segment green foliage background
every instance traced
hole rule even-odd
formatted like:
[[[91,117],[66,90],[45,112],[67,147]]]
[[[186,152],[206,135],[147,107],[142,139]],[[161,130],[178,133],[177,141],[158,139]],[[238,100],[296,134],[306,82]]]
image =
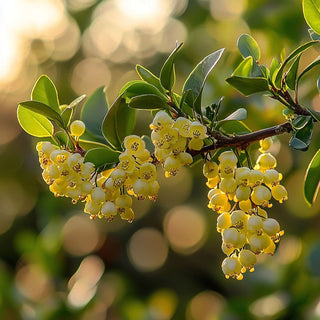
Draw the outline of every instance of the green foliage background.
[[[187,319],[192,320],[231,319],[320,319],[320,272],[319,199],[311,209],[304,203],[302,187],[304,172],[312,156],[320,146],[319,130],[315,130],[313,140],[308,152],[291,151],[288,147],[289,136],[282,136],[275,144],[279,171],[284,173],[283,184],[288,188],[289,200],[283,205],[274,205],[269,214],[279,220],[285,234],[274,257],[267,257],[258,264],[254,273],[245,275],[244,281],[225,280],[220,267],[223,255],[220,249],[221,239],[215,228],[216,217],[207,207],[207,190],[200,165],[184,171],[175,178],[160,180],[159,200],[154,204],[136,202],[137,219],[133,224],[117,221],[110,223],[102,221],[90,221],[79,206],[72,205],[68,199],[55,199],[42,180],[34,147],[36,141],[17,129],[12,139],[2,139],[0,147],[0,319]],[[301,2],[297,0],[265,1],[233,1],[226,13],[216,14],[217,7],[214,3],[227,8],[223,1],[189,0],[179,15],[171,15],[185,27],[184,39],[171,39],[169,28],[159,33],[159,37],[168,37],[171,41],[165,53],[158,47],[149,49],[152,54],[140,54],[139,45],[129,47],[128,59],[116,62],[109,57],[97,57],[80,47],[71,58],[59,61],[48,54],[48,44],[45,39],[32,39],[30,52],[25,57],[24,69],[31,69],[22,89],[20,79],[16,79],[18,89],[14,91],[5,85],[0,90],[2,128],[1,132],[5,137],[4,127],[17,128],[16,120],[12,120],[16,109],[16,101],[28,100],[33,82],[42,74],[48,74],[54,81],[59,91],[61,103],[68,103],[81,94],[91,95],[93,89],[90,84],[98,82],[96,88],[107,84],[106,90],[109,101],[113,101],[126,81],[139,78],[133,73],[136,64],[141,64],[157,74],[168,54],[175,46],[174,40],[185,43],[176,60],[176,86],[180,90],[187,75],[202,58],[212,52],[225,47],[225,54],[207,81],[203,97],[203,104],[217,102],[223,95],[222,113],[226,115],[242,106],[248,110],[248,119],[244,122],[255,130],[283,122],[282,105],[258,94],[245,99],[225,82],[241,59],[235,42],[241,33],[251,33],[259,43],[262,53],[261,61],[269,65],[273,56],[279,56],[283,46],[289,52],[299,44],[308,41],[308,28],[303,18]],[[64,6],[67,14],[79,27],[83,41],[95,18],[95,12],[102,2],[96,1],[83,10],[71,10],[71,2],[65,1]],[[319,111],[320,101],[316,86],[319,70],[315,69],[305,77],[299,93],[301,101]],[[111,78],[100,76],[99,68],[88,69],[75,80],[76,67],[87,58],[94,59],[98,66],[107,65]],[[152,118],[139,110],[135,134],[149,134],[148,124]],[[148,41],[148,32],[142,29],[130,34],[129,42]],[[168,220],[175,212],[179,218],[172,235],[168,230]],[[304,67],[320,53],[315,48],[305,55]],[[137,264],[135,258],[151,264],[155,266],[153,270],[147,271]],[[192,222],[194,216],[205,225],[205,230],[200,232]],[[193,246],[187,247],[188,240],[198,235],[202,238]],[[101,38],[102,45],[108,46],[108,40]],[[89,91],[78,93],[79,87]],[[132,47],[139,47],[135,51],[129,52]]]

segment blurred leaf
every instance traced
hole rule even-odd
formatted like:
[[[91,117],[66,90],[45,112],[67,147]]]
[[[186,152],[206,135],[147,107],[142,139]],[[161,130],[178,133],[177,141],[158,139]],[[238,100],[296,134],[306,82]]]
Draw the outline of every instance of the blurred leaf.
[[[74,109],[69,107],[65,108],[61,114],[61,116],[66,127],[68,127],[72,118],[74,111]]]
[[[145,95],[141,95],[133,97],[130,101],[128,105],[132,108],[137,109],[150,109],[148,110],[157,109],[168,109],[168,104],[162,99],[157,95],[151,94],[143,94]]]
[[[162,68],[160,72],[160,82],[163,88],[169,91],[173,88],[175,82],[175,78],[174,61],[176,55],[180,49],[182,47],[183,43],[178,44],[176,47],[169,56],[162,67]]]
[[[164,94],[159,91],[156,87],[144,81],[138,80],[132,80],[134,81],[129,81],[120,91],[120,96],[121,94],[123,98],[131,98],[137,96],[148,94],[152,94],[161,97],[164,101],[168,101],[168,97]]]
[[[54,137],[57,142],[58,140],[59,146],[66,147],[68,146],[69,147],[72,149],[72,144],[66,132],[62,131],[59,131],[54,134]]]
[[[52,123],[45,117],[39,114],[29,110],[19,105],[18,107],[17,114],[18,120],[21,127],[29,134],[33,136],[40,137],[49,137],[53,135],[54,129]]]
[[[101,143],[97,141],[88,140],[84,139],[83,140],[82,137],[79,140],[79,144],[81,148],[87,151],[96,148],[104,148],[109,147],[105,144]]]
[[[285,77],[285,79],[286,83],[291,90],[295,90],[296,84],[297,74],[300,60],[301,54],[297,56],[294,62],[288,71]]]
[[[60,114],[47,105],[43,103],[38,101],[31,100],[29,101],[25,101],[20,103],[19,105],[25,108],[41,115],[49,119],[50,120],[54,121],[63,128],[64,126],[63,120],[60,115]]]
[[[136,65],[136,70],[141,79],[150,84],[154,86],[161,91],[163,91],[163,89],[160,83],[160,79],[157,77],[150,71],[144,67],[140,65]]]
[[[56,88],[52,81],[45,75],[43,75],[39,77],[39,78],[36,82],[32,90],[31,97],[31,99],[37,101],[41,102],[45,104],[51,108],[59,114],[60,114],[60,112],[58,96]]]
[[[88,131],[95,136],[102,137],[102,133],[101,129],[102,125],[102,120],[105,116],[108,110],[108,104],[106,98],[105,91],[105,87],[100,87],[93,92],[89,97],[85,104],[83,105],[81,113],[80,118],[85,124]]]
[[[310,120],[311,118],[311,116],[306,116],[301,115],[297,116],[292,122],[292,126],[296,129],[299,130],[306,126]]]
[[[282,77],[285,66],[293,59],[301,53],[308,49],[310,47],[317,43],[319,43],[319,41],[310,41],[312,42],[308,42],[300,46],[296,49],[288,56],[279,69],[276,75],[275,80],[275,84],[277,88],[280,88],[281,86]]]
[[[219,121],[217,125],[218,127],[222,125],[224,122],[229,121],[239,121],[243,120],[247,118],[247,110],[243,108],[239,108],[234,112],[224,119]]]
[[[316,111],[311,108],[307,106],[305,108],[309,111],[311,115],[316,121],[320,122],[320,112]]]
[[[121,146],[122,142],[126,136],[131,134],[134,128],[135,124],[135,120],[136,110],[128,107],[124,100],[120,95],[114,102],[108,111],[103,121],[102,127],[102,131],[104,136],[111,145],[118,150],[121,150]]]
[[[144,135],[143,134],[142,139],[145,143],[146,148],[150,153],[150,154],[154,153],[155,149],[155,147],[150,137],[151,136]]]
[[[220,127],[220,130],[223,130],[225,133],[233,135],[234,134],[243,134],[250,133],[251,131],[242,121],[238,121],[234,120],[236,121],[227,121],[222,123]]]
[[[70,108],[76,108],[86,97],[85,93],[84,95],[82,95],[73,100],[68,106]]]
[[[320,34],[320,4],[318,0],[302,0],[303,12],[304,17],[306,21],[309,26],[315,33]]]
[[[91,149],[85,154],[84,161],[87,162],[93,162],[96,168],[101,166],[105,164],[113,164],[118,162],[119,154],[119,153],[112,150],[108,148],[103,148],[99,147],[101,148],[95,148]]]
[[[309,206],[311,206],[315,201],[319,190],[320,184],[320,148],[315,154],[311,160],[306,171],[304,182],[304,197]]]
[[[295,137],[292,137],[289,143],[289,146],[294,149],[298,150],[302,150],[302,151],[307,149],[308,147],[308,145],[306,143],[299,139]]]
[[[320,57],[317,58],[317,59],[312,62],[312,63],[307,66],[299,76],[297,80],[297,84],[298,84],[301,78],[308,72],[313,68],[318,65],[320,64]]]
[[[320,74],[317,81],[317,87],[320,94]]]
[[[253,65],[253,59],[250,55],[249,57],[245,58],[238,66],[234,71],[232,75],[233,76],[237,76],[250,77]]]
[[[258,61],[260,58],[260,51],[259,47],[257,43],[253,37],[247,34],[242,34],[238,39],[237,45],[241,54],[242,54],[243,58],[246,58],[251,56],[256,61]]]
[[[264,78],[259,77],[255,78],[250,78],[237,76],[233,76],[231,77],[226,79],[227,84],[228,83],[236,89],[241,93],[246,96],[253,94],[258,92],[269,91],[268,81]]]
[[[210,73],[217,63],[221,57],[224,50],[223,48],[212,53],[204,58],[193,70],[188,77],[183,87],[183,95],[187,90],[192,90],[194,98],[194,104],[198,103],[197,104],[196,112],[201,113],[201,95],[207,78]]]

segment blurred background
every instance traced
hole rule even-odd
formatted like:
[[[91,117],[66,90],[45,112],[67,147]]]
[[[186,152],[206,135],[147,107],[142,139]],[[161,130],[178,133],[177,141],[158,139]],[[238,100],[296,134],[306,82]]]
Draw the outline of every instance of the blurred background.
[[[35,80],[42,74],[47,74],[57,86],[61,103],[68,103],[81,94],[89,94],[104,84],[110,104],[126,81],[138,78],[134,69],[136,64],[142,64],[158,76],[162,64],[177,41],[185,43],[176,60],[177,77],[176,90],[180,90],[187,75],[204,56],[225,46],[226,52],[208,80],[205,90],[205,104],[216,102],[225,95],[221,111],[227,115],[239,107],[247,107],[249,116],[245,123],[253,129],[259,129],[283,122],[282,106],[258,94],[245,99],[223,81],[241,59],[235,44],[240,33],[251,33],[262,49],[262,63],[269,66],[273,56],[279,57],[282,47],[289,52],[299,44],[308,41],[308,29],[303,19],[300,0],[21,0],[0,1],[0,319],[10,320],[27,319],[163,320],[176,319],[198,320],[279,319],[320,319],[320,236],[319,199],[311,209],[303,202],[302,187],[304,172],[314,152],[320,147],[319,130],[315,131],[314,138],[308,152],[291,151],[288,147],[288,136],[279,137],[272,148],[279,161],[278,168],[284,175],[283,183],[289,191],[289,200],[283,205],[275,204],[268,213],[279,221],[285,232],[275,255],[261,257],[254,272],[249,274],[241,281],[225,279],[220,266],[224,256],[221,251],[221,238],[216,229],[216,216],[207,207],[207,189],[200,165],[182,170],[175,178],[166,179],[159,171],[160,193],[156,203],[135,201],[134,208],[137,218],[131,225],[118,219],[111,223],[90,220],[82,211],[82,205],[72,205],[68,198],[55,199],[42,180],[35,149],[36,141],[21,130],[16,119],[16,108],[19,101],[28,100]],[[316,86],[319,69],[306,76],[300,90],[300,101],[320,111],[320,101]],[[135,134],[147,133],[150,115],[140,112]],[[306,65],[320,53],[313,49],[304,54],[302,65]]]

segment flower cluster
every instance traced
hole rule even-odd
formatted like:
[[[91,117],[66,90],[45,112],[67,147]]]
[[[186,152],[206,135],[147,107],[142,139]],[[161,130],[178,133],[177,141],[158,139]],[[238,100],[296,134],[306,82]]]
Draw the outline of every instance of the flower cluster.
[[[193,121],[193,122],[186,118],[180,117],[174,120],[164,111],[159,111],[155,116],[150,126],[152,130],[151,139],[155,147],[155,156],[160,163],[162,163],[164,168],[166,177],[175,176],[182,166],[191,164],[193,160],[192,156],[186,152],[187,148],[194,150],[200,150],[204,144],[204,140],[207,136],[207,128],[198,121]]]
[[[132,222],[134,218],[134,213],[132,209],[132,197],[133,195],[140,199],[148,198],[155,201],[160,186],[156,180],[157,177],[156,168],[152,162],[149,151],[145,149],[145,142],[138,136],[132,135],[126,137],[124,141],[125,151],[120,154],[119,159],[119,163],[116,168],[102,172],[100,177],[97,180],[97,186],[93,188],[92,192],[86,198],[85,212],[90,214],[91,218],[99,217],[100,218],[105,217],[108,221],[112,221],[115,215],[119,214],[122,219]]]
[[[66,150],[56,149],[56,147],[49,142],[39,142],[36,147],[39,157],[40,164],[43,171],[42,175],[50,190],[56,197],[63,196],[72,198],[73,203],[76,203],[78,200],[83,201],[91,193],[93,186],[90,181],[91,175],[94,171],[94,165],[89,162],[84,162],[84,158],[78,153],[72,153]]]
[[[276,160],[273,155],[267,152],[271,144],[271,139],[260,140],[260,153],[253,170],[246,167],[237,167],[238,159],[233,151],[225,151],[218,156],[219,164],[212,161],[205,162],[203,169],[204,176],[208,179],[207,184],[210,189],[208,193],[209,202],[208,207],[215,211],[219,214],[217,221],[217,230],[222,236],[222,250],[228,257],[223,260],[222,269],[227,279],[231,277],[241,280],[246,270],[253,271],[257,255],[264,253],[273,254],[275,250],[275,245],[283,234],[277,221],[269,217],[265,209],[273,206],[270,202],[272,197],[281,203],[287,199],[287,191],[280,183],[282,176],[276,169]]]

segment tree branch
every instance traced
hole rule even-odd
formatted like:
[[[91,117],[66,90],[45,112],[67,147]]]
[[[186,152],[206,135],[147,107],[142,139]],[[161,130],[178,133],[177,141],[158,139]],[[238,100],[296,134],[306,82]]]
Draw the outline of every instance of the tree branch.
[[[202,154],[222,148],[227,147],[236,147],[246,149],[250,144],[265,138],[285,133],[288,133],[292,131],[292,126],[289,122],[285,122],[285,123],[275,126],[267,128],[246,134],[234,136],[232,137],[224,136],[220,134],[215,134],[215,141],[212,145],[208,145],[204,147],[198,151],[194,150],[190,150],[189,153],[193,156],[200,154]]]

